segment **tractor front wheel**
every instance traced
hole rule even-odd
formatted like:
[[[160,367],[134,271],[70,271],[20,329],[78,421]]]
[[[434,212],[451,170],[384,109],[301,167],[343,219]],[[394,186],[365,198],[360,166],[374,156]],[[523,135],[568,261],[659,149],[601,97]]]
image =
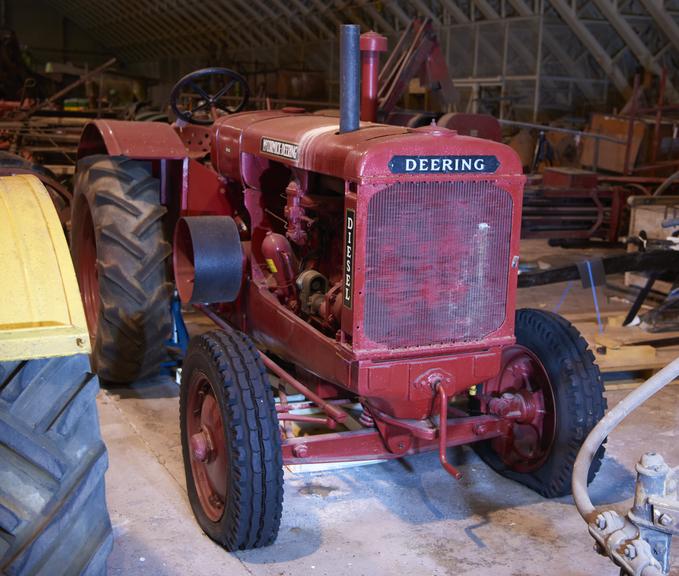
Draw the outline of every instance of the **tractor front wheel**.
[[[280,435],[272,391],[263,365],[256,349],[248,337],[236,330],[208,332],[191,340],[183,366],[180,396],[180,420],[182,447],[189,500],[198,523],[208,536],[230,551],[268,546],[275,540],[280,524],[283,495],[283,474]]]
[[[568,321],[556,314],[532,309],[517,310],[515,328],[516,344],[503,352],[501,370],[497,377],[479,387],[476,402],[483,413],[500,415],[511,419],[511,426],[507,435],[473,445],[481,458],[500,474],[524,484],[546,497],[560,497],[570,493],[570,483],[574,462],[581,445],[591,430],[603,416],[606,408],[601,375],[586,341]],[[590,469],[590,482],[599,469],[603,455],[603,446],[597,454]]]

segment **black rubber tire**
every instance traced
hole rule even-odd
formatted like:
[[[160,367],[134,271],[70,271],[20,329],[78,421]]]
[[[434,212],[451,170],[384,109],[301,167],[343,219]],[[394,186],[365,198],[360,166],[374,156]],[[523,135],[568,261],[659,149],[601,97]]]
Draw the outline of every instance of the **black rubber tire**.
[[[32,171],[43,175],[55,180],[58,180],[57,176],[50,170],[44,166],[30,161],[18,155],[3,151],[0,151],[0,166],[18,168]]]
[[[160,204],[160,182],[152,174],[151,162],[128,159],[124,157],[90,156],[79,162],[76,176],[72,225],[71,250],[81,289],[84,285],[80,263],[84,229],[90,214],[95,233],[100,304],[92,357],[93,366],[101,380],[122,383],[130,382],[158,373],[168,357],[166,342],[170,336],[172,324],[171,313],[172,284],[169,257],[172,251],[162,221],[167,209]]]
[[[11,575],[102,575],[106,573],[106,561],[113,544],[112,530],[106,505],[104,487],[104,474],[108,466],[107,453],[100,434],[95,398],[99,388],[97,378],[91,372],[87,354],[65,357],[0,363],[0,533],[0,573]]]
[[[542,363],[550,379],[555,399],[556,421],[556,434],[550,455],[541,467],[529,473],[521,473],[508,469],[492,448],[490,442],[480,442],[473,445],[476,451],[487,464],[502,475],[524,484],[544,496],[550,498],[565,496],[571,493],[571,477],[575,460],[582,443],[592,429],[604,415],[607,406],[601,374],[587,343],[574,326],[564,318],[554,313],[533,309],[521,309],[516,312],[515,332],[517,343],[531,350]],[[601,465],[605,449],[602,445],[591,465],[588,481],[592,482]]]
[[[182,446],[189,500],[198,523],[209,537],[230,551],[256,548],[271,545],[277,537],[281,519],[283,496],[283,474],[280,435],[272,391],[267,375],[256,348],[247,336],[235,330],[225,331],[217,330],[192,338],[183,366],[180,399],[180,419]],[[206,375],[217,397],[222,414],[229,464],[227,494],[223,515],[218,522],[211,521],[202,509],[195,487],[190,461],[186,417],[188,385],[195,369]]]

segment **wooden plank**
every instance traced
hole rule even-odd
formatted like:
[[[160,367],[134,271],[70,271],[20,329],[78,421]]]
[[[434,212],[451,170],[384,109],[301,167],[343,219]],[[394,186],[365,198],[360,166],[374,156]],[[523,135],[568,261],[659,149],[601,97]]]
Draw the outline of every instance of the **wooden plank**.
[[[638,326],[623,327],[615,324],[615,316],[611,316],[614,320],[612,324],[606,324],[604,332],[600,333],[596,322],[586,321],[577,322],[576,326],[588,343],[602,372],[606,373],[615,372],[625,372],[654,371],[662,368],[674,359],[679,356],[679,345],[663,346],[653,346],[654,342],[661,344],[679,337],[679,331],[659,333],[646,332]],[[605,348],[605,353],[596,351]]]
[[[626,346],[619,348],[607,348],[605,353],[601,353],[594,351],[595,358],[602,372],[623,371],[628,371],[646,369],[655,366],[657,359],[657,352],[655,348],[649,345],[641,345],[639,346]]]
[[[610,381],[606,382],[604,386],[606,391],[631,390],[635,389],[642,385],[645,381],[644,379],[638,378],[636,379],[628,379],[616,381],[614,383]],[[679,385],[679,380],[674,381],[667,385],[669,386],[675,386]]]
[[[649,346],[647,347],[624,347],[613,352],[609,351],[603,355],[595,353],[595,358],[602,372],[625,372],[648,371],[655,371],[663,368],[672,361],[679,357],[679,347],[672,347],[664,349],[654,349],[654,355],[652,358],[649,352],[642,351],[630,352],[629,348],[653,348]],[[648,353],[647,357],[643,356]]]
[[[565,318],[574,324],[579,325],[584,322],[592,322],[596,323],[596,313],[592,305],[592,310],[585,312],[565,312],[560,314]],[[618,316],[621,314],[620,310],[608,310],[606,311],[601,311],[600,316],[603,319]]]

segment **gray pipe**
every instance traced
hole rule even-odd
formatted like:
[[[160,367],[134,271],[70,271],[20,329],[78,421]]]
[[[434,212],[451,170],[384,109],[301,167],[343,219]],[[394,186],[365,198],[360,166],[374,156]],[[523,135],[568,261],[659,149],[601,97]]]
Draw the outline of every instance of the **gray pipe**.
[[[587,484],[589,469],[595,454],[603,442],[625,417],[661,389],[679,376],[679,357],[678,357],[618,403],[593,429],[584,442],[575,461],[572,479],[572,491],[576,507],[583,518],[589,523],[595,520],[596,510],[592,503],[588,493]]]
[[[359,129],[360,115],[360,51],[359,47],[360,29],[359,25],[342,25],[340,39],[340,133],[351,132]]]

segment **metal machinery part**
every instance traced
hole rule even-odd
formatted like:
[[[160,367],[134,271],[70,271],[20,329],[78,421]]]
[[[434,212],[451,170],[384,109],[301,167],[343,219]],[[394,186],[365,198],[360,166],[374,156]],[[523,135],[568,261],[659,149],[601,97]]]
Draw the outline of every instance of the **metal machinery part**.
[[[314,270],[306,270],[297,277],[296,282],[300,297],[300,306],[302,313],[310,315],[319,315],[328,289],[328,281],[326,277]]]
[[[592,459],[603,442],[628,414],[679,376],[679,357],[616,405],[592,430],[583,444],[575,462],[572,479],[572,491],[577,509],[588,525],[590,533],[596,542],[596,549],[601,555],[609,556],[614,563],[621,567],[621,574],[633,576],[664,576],[669,574],[670,549],[672,537],[679,534],[679,468],[670,469],[661,455],[651,452],[644,454],[636,466],[637,476],[633,508],[623,517],[614,510],[598,512],[592,503],[587,490],[587,476]]]

